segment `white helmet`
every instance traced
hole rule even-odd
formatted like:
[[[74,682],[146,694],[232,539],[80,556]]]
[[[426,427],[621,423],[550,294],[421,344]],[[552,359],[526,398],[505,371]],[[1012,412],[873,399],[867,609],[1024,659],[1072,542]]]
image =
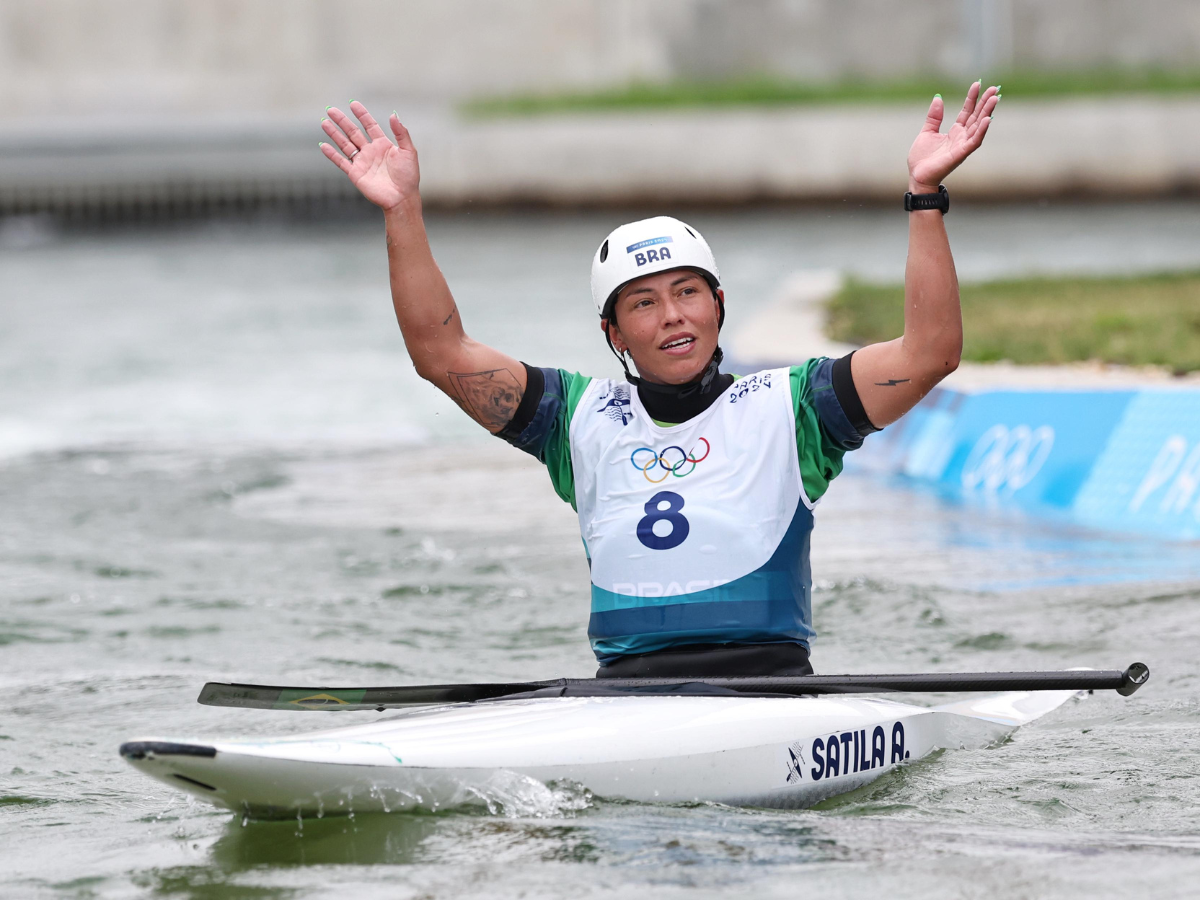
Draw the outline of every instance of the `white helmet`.
[[[634,279],[672,269],[687,268],[698,270],[706,275],[715,288],[719,283],[719,271],[710,248],[699,232],[676,218],[659,216],[622,225],[608,235],[594,256],[591,272],[591,295],[598,311],[603,317],[607,305],[619,290]]]

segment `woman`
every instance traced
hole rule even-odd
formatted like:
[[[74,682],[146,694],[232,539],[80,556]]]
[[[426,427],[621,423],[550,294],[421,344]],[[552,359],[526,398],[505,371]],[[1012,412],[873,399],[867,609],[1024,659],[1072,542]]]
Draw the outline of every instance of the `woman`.
[[[905,334],[892,341],[867,346],[839,360],[821,359],[738,378],[722,371],[718,339],[725,299],[715,258],[699,232],[679,220],[660,216],[620,226],[601,243],[592,262],[592,294],[603,334],[624,368],[624,379],[598,379],[526,364],[467,337],[452,295],[431,254],[422,220],[418,159],[410,135],[394,113],[389,119],[394,145],[362,104],[353,101],[350,109],[362,127],[337,108],[330,108],[321,149],[384,214],[393,303],[406,346],[419,374],[449,395],[481,425],[546,463],[556,492],[576,509],[591,569],[592,610],[588,633],[600,666],[598,677],[808,674],[811,623],[809,548],[813,506],[841,470],[843,454],[905,413],[958,365],[963,338],[957,281],[943,218],[949,202],[942,180],[981,145],[999,97],[998,88],[976,82],[948,134],[939,133],[945,108],[937,95],[908,156],[909,255],[905,275]]]

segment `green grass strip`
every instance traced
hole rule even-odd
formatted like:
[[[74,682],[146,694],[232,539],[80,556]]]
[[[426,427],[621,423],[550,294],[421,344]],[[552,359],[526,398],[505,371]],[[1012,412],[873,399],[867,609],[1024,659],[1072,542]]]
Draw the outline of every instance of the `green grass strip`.
[[[943,93],[949,109],[956,110],[970,83],[956,76],[930,75],[909,79],[885,81],[853,80],[819,83],[764,77],[724,81],[679,81],[662,84],[640,82],[600,91],[482,97],[463,104],[463,112],[476,116],[503,116],[683,107],[770,106],[869,103],[903,103],[929,101],[935,93]],[[1102,69],[1082,71],[1036,71],[1014,72],[988,80],[1002,82],[1005,98],[1036,98],[1145,93],[1149,94],[1200,93],[1200,71]]]
[[[1007,360],[1020,364],[1055,364],[1091,360],[1117,364],[1163,366],[1178,374],[1200,370],[1200,271],[1135,277],[1083,278],[1033,278],[961,285],[964,326],[964,360],[980,362]],[[890,340],[903,333],[904,287],[878,286],[850,280],[829,303],[827,332],[835,340],[861,344]]]

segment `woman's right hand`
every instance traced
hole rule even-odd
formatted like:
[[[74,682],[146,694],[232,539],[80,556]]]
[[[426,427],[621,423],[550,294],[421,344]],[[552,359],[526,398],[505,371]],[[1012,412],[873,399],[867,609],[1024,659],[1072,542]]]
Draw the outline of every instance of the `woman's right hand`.
[[[408,131],[394,112],[388,120],[396,141],[394,145],[361,102],[351,101],[350,109],[365,130],[366,135],[351,118],[335,107],[328,107],[328,118],[322,120],[322,128],[336,147],[324,142],[319,143],[322,153],[342,170],[361,193],[374,204],[387,211],[406,201],[419,199],[419,167],[417,153]]]

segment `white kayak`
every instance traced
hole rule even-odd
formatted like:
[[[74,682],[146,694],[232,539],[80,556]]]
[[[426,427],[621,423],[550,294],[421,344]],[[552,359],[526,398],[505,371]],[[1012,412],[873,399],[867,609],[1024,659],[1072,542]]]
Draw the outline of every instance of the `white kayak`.
[[[871,697],[770,697],[690,696],[562,697],[466,703],[406,710],[371,723],[273,739],[200,740],[152,737],[122,744],[120,753],[140,771],[215,805],[256,817],[286,817],[419,808],[434,811],[468,804],[501,805],[519,784],[577,786],[599,797],[657,803],[716,802],[732,805],[799,809],[866,784],[895,767],[940,749],[981,749],[997,743],[1019,727],[1051,711],[1081,692],[1061,690],[1005,693],[928,708]]]

